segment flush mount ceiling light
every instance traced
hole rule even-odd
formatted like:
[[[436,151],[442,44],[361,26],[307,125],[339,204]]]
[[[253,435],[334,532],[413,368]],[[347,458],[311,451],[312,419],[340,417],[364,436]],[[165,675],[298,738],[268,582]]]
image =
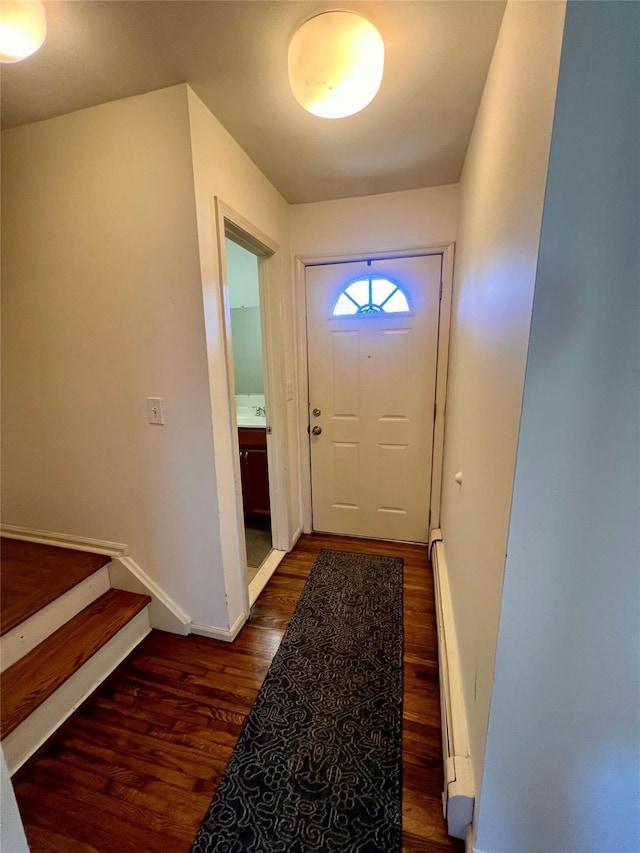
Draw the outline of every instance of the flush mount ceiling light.
[[[331,11],[314,16],[299,28],[290,42],[288,56],[289,80],[294,95],[301,105],[314,115],[326,118],[341,118],[358,112],[370,103],[378,90],[382,79],[384,60],[384,45],[380,33],[369,21],[351,12]]]
[[[0,62],[5,63],[12,63],[21,61],[36,52],[42,45],[46,36],[46,20],[44,7],[40,0],[1,0],[0,5]]]

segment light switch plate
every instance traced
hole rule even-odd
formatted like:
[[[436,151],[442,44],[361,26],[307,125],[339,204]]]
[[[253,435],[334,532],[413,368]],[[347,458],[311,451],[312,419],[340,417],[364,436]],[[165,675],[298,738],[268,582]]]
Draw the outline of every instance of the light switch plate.
[[[163,402],[162,398],[147,397],[146,399],[148,422],[151,424],[164,425],[164,415]]]
[[[292,381],[287,381],[285,386],[286,392],[286,400],[289,401],[293,400],[294,392],[294,385]]]

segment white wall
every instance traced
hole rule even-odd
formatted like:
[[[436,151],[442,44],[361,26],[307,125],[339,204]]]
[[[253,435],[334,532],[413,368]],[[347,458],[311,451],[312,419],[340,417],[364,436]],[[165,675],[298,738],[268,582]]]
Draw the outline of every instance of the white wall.
[[[227,238],[225,244],[228,280],[230,284],[229,291],[229,304],[231,309],[253,307],[259,307],[258,261],[255,255]]]
[[[258,395],[264,397],[264,374],[259,286],[258,257],[226,237],[225,244],[227,274],[235,383],[235,395]]]
[[[458,185],[447,186],[297,205],[291,206],[291,250],[293,255],[346,254],[362,250],[379,251],[425,245],[431,243],[447,243],[455,240],[458,210]]]
[[[456,255],[446,423],[441,524],[445,545],[458,640],[476,791],[480,788],[492,679],[519,421],[564,14],[564,3],[508,3],[506,8],[462,175],[459,231]],[[453,479],[458,470],[464,475],[461,487]]]
[[[534,301],[483,786],[481,795],[477,847],[489,853],[624,853],[640,850],[640,481],[639,329],[640,139],[638,89],[640,9],[637,3],[568,3]]]
[[[289,273],[288,250],[288,205],[188,87],[181,85],[4,132],[3,137],[2,235],[3,293],[3,523],[125,543],[138,563],[200,625],[227,630],[241,615],[245,591],[237,539],[225,511],[234,500],[229,404],[220,295],[222,284],[212,203],[216,195],[280,244],[273,270],[276,310],[284,328],[280,375],[295,378],[291,321],[287,324]],[[299,525],[297,482],[297,441],[293,440],[283,467],[291,495],[289,528]],[[164,397],[166,424],[160,428],[146,423],[145,397]],[[297,435],[295,401],[290,401],[281,428]]]
[[[226,628],[228,620],[223,581],[196,220],[186,86],[177,86],[7,131],[2,134],[3,412],[3,523],[126,543],[142,568],[195,619]],[[166,426],[147,424],[145,397],[163,396],[166,410]]]
[[[282,476],[288,493],[288,536],[289,542],[300,525],[296,399],[285,402],[285,382],[296,384],[289,251],[289,206],[196,95],[188,88],[188,97],[200,257],[205,313],[211,409],[215,440],[217,486],[220,505],[222,548],[231,626],[243,610],[245,576],[238,565],[241,559],[240,546],[235,530],[227,521],[234,516],[237,489],[233,433],[234,425],[230,416],[227,374],[224,330],[226,322],[220,296],[225,283],[222,278],[213,199],[217,197],[278,245],[279,249],[269,262],[269,291],[265,308],[276,318],[281,332],[275,357],[276,393],[283,416],[281,421],[270,415],[271,425],[280,436],[287,453],[280,461],[276,475]]]

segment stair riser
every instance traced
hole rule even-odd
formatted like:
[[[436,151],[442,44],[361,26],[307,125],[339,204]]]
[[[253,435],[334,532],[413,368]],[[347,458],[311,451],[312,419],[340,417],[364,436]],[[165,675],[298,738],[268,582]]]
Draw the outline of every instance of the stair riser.
[[[151,631],[147,607],[130,620],[114,637],[102,647],[54,693],[1,742],[10,775],[15,773],[24,763],[106,678]]]
[[[93,574],[3,636],[0,642],[1,654],[1,673],[6,670],[83,609],[95,601],[110,588],[109,567],[105,566]]]

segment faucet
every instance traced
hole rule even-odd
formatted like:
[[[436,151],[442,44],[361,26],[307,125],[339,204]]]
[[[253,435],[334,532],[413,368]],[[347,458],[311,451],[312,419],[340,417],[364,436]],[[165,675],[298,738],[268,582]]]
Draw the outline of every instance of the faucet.
[[[259,406],[259,405],[253,407],[255,411],[256,417],[262,416],[266,417],[266,411],[265,406]]]

